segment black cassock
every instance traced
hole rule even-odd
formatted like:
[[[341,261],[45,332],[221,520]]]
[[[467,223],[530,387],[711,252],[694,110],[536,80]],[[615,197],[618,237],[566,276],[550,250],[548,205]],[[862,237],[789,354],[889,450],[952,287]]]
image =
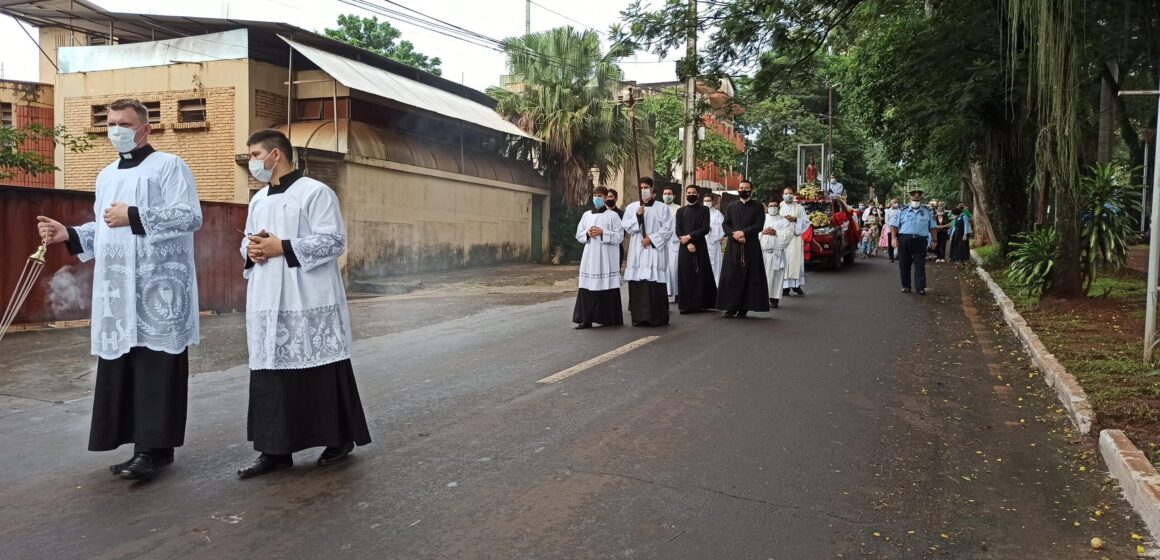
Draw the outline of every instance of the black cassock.
[[[678,253],[678,306],[681,311],[697,311],[707,309],[712,309],[716,306],[717,290],[705,237],[710,231],[710,214],[709,209],[698,202],[678,209],[676,216],[675,234],[678,238],[687,235],[691,236],[691,243],[697,248],[695,253],[690,253],[685,243],[679,246]]]
[[[726,209],[722,226],[727,240],[723,261],[717,300],[717,308],[726,311],[756,311],[761,312],[770,310],[768,288],[762,251],[758,237],[764,226],[764,212],[760,203],[752,200],[748,202],[735,202]],[[743,231],[747,243],[742,244],[732,238],[734,231]]]

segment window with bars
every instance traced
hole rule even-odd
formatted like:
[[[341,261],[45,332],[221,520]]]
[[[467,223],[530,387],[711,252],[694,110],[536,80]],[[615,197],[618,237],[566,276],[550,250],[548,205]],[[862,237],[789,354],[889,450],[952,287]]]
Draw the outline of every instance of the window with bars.
[[[207,121],[207,112],[206,99],[203,98],[199,99],[194,99],[180,100],[178,103],[178,123],[199,123]]]
[[[108,105],[94,105],[92,108],[92,126],[97,127],[101,127],[108,126]],[[142,102],[148,111],[148,120],[150,124],[160,124],[161,120],[160,101],[154,101],[150,102]]]
[[[10,103],[0,103],[0,126],[5,127],[13,127],[14,123],[13,118],[13,105]]]

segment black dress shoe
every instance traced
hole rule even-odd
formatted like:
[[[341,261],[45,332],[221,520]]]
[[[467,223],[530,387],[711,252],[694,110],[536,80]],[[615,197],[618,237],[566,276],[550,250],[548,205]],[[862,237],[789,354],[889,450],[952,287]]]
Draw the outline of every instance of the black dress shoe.
[[[790,289],[788,288],[783,288],[782,293],[783,296],[789,295],[790,291]]]
[[[136,453],[117,474],[123,479],[145,481],[153,479],[156,475],[156,465],[153,458],[147,453]]]
[[[283,468],[290,468],[293,464],[293,460],[291,455],[270,455],[263,453],[250,465],[237,471],[239,478],[243,479],[255,477],[276,470]]]
[[[901,291],[901,293],[910,293],[912,289],[908,288],[902,288]]]
[[[327,466],[341,461],[348,457],[354,448],[354,442],[349,442],[337,447],[327,447],[316,461],[319,466]]]
[[[739,311],[737,314],[737,318],[742,319],[746,318],[747,316],[748,311]]]
[[[802,288],[798,287],[794,288],[793,287],[793,291],[798,295],[801,296],[805,296],[806,294]]]
[[[580,323],[573,328],[576,330],[580,330],[592,328],[592,324],[590,323]]]
[[[725,311],[724,316],[724,317],[728,318],[732,318],[736,317],[738,312],[736,311]]]
[[[924,289],[920,289],[915,292],[919,295],[925,296],[926,294],[925,290]]]
[[[770,300],[771,308],[777,309],[775,308],[779,308],[779,299],[772,299]]]

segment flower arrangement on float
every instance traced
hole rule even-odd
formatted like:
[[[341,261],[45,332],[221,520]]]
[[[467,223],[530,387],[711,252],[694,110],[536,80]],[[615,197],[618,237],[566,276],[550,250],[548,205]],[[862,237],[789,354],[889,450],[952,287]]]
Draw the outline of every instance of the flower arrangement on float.
[[[816,211],[808,215],[808,217],[814,228],[824,228],[830,226],[832,220],[822,211]]]
[[[798,190],[798,196],[802,199],[811,200],[823,198],[823,192],[818,181],[803,184]]]

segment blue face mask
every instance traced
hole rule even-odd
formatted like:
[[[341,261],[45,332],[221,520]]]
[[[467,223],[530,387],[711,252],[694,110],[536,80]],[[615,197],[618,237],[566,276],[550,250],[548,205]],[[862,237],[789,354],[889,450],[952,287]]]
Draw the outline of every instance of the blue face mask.
[[[592,200],[593,204],[594,204],[595,208],[599,209],[605,207],[605,199],[601,197],[594,196]]]

